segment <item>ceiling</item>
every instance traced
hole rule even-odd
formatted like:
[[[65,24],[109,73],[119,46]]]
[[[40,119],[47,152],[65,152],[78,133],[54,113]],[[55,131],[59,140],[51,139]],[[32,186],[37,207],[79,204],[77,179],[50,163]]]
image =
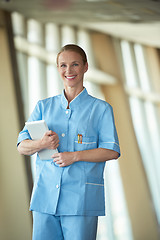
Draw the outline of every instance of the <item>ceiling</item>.
[[[85,27],[96,30],[102,32],[108,33],[115,36],[125,38],[160,47],[160,0],[114,0],[116,1],[108,0],[0,0],[0,9],[11,11],[16,11],[22,14],[28,18],[33,18],[43,23],[49,22],[53,22],[59,24],[68,24]]]

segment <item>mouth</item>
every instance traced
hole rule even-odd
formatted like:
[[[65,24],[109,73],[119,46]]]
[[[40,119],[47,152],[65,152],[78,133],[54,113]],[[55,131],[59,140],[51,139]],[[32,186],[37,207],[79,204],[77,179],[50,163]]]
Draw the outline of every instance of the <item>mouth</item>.
[[[68,80],[72,80],[76,78],[76,75],[72,75],[74,76],[66,76],[64,77]]]

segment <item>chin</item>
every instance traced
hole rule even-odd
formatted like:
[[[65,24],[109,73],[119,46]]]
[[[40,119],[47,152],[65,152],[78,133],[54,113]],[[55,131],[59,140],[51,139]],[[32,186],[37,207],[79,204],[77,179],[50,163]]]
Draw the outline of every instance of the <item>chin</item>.
[[[76,87],[78,85],[74,82],[69,81],[69,82],[66,83],[66,86],[71,87]]]

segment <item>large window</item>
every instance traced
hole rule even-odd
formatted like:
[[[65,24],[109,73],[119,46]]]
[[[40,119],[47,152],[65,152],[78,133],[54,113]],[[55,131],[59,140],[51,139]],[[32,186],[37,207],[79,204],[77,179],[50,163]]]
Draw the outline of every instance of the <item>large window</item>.
[[[125,89],[128,94],[133,123],[142,158],[152,197],[158,221],[160,222],[160,176],[159,172],[160,166],[160,125],[159,112],[160,96],[157,92],[154,81],[150,75],[151,71],[151,67],[149,63],[149,57],[154,57],[147,54],[147,48],[139,44],[132,44],[126,41],[121,41],[121,45],[122,57],[124,66],[125,78]],[[158,74],[155,81],[158,81],[159,76]]]

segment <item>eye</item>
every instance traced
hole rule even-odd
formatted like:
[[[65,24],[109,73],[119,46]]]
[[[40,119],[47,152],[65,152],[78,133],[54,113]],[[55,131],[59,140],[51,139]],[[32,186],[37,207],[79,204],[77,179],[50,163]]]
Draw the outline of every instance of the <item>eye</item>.
[[[63,68],[67,66],[65,64],[61,64],[60,67]]]
[[[74,63],[73,66],[78,66],[78,63]]]

